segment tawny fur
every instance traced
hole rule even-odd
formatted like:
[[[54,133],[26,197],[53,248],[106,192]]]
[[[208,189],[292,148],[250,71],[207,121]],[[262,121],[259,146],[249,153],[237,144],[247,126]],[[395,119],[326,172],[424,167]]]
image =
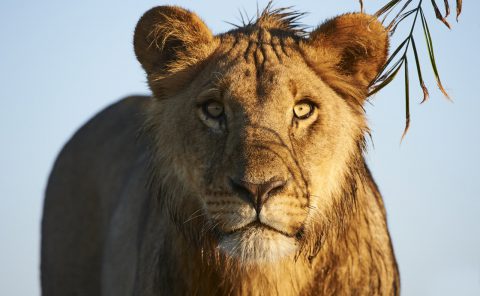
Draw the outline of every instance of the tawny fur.
[[[377,20],[365,14],[346,14],[326,22],[307,35],[295,22],[300,14],[267,8],[256,20],[215,37],[197,15],[178,7],[164,6],[152,9],[142,17],[135,31],[134,44],[136,54],[145,71],[154,97],[134,97],[123,100],[103,111],[83,127],[64,148],[55,165],[47,189],[42,230],[42,290],[44,295],[392,295],[399,295],[399,276],[388,231],[382,198],[365,163],[365,136],[368,132],[363,106],[369,86],[386,60],[388,48],[387,34]],[[282,186],[268,197],[260,211],[231,184],[233,179],[260,185],[270,180],[282,180]],[[222,104],[225,113],[218,119],[207,116],[203,105],[213,100]],[[313,105],[310,116],[301,120],[294,117],[293,106],[307,100]]]

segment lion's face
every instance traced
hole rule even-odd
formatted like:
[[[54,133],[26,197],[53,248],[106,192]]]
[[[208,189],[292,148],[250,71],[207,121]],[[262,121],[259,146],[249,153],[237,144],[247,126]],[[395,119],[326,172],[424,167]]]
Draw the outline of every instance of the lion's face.
[[[245,261],[271,261],[296,254],[306,242],[317,239],[323,229],[334,217],[334,207],[338,205],[345,178],[354,155],[359,154],[358,149],[366,128],[362,109],[354,99],[343,96],[323,78],[312,64],[317,58],[312,55],[313,45],[280,32],[260,28],[248,33],[231,32],[209,41],[211,45],[201,67],[188,76],[188,82],[164,98],[153,102],[149,121],[154,128],[158,165],[168,166],[168,182],[175,182],[178,188],[165,206],[173,210],[176,223],[205,235],[215,236],[217,248],[227,255]],[[151,80],[152,89],[156,90],[156,82]],[[168,92],[168,86],[163,86],[162,90]]]
[[[318,211],[321,217],[333,202],[331,192],[337,189],[335,180],[339,179],[355,146],[355,140],[361,132],[358,127],[362,118],[355,114],[349,104],[322,81],[308,66],[298,52],[291,51],[289,56],[283,53],[275,54],[271,45],[264,45],[248,52],[249,43],[247,38],[238,42],[233,50],[228,42],[224,41],[216,59],[210,62],[189,87],[175,96],[159,103],[168,114],[157,116],[163,121],[160,127],[176,131],[171,138],[165,139],[167,144],[179,148],[175,152],[175,169],[181,183],[192,193],[184,202],[198,204],[198,209],[192,208],[190,224],[197,225],[201,219],[192,218],[204,212],[207,222],[218,235],[220,248],[230,254],[244,258],[256,259],[261,258],[272,259],[294,253],[312,221],[306,218]],[[255,56],[261,56],[262,63],[255,62]],[[160,135],[169,131],[159,131]]]

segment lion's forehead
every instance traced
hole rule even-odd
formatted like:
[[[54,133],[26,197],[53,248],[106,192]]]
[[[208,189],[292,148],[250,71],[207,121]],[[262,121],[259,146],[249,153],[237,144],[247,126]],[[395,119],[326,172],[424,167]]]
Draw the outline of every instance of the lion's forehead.
[[[217,57],[215,61],[216,68],[211,74],[215,84],[228,95],[238,101],[243,101],[251,105],[260,105],[264,106],[270,103],[278,104],[284,102],[286,97],[291,98],[296,95],[297,86],[305,83],[308,77],[317,78],[305,62],[297,41],[291,38],[284,38],[277,36],[272,36],[268,30],[259,30],[249,34],[228,34],[222,35]],[[283,98],[282,102],[277,100]]]
[[[299,40],[284,36],[274,34],[268,30],[261,28],[261,29],[245,34],[237,32],[235,33],[228,33],[220,36],[221,52],[232,59],[243,58],[245,62],[249,64],[252,63],[258,68],[262,68],[268,65],[282,64],[301,52],[299,49]]]

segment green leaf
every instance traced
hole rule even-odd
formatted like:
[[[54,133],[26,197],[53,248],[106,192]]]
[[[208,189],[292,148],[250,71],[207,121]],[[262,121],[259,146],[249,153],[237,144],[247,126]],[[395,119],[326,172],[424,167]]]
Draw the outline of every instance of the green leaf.
[[[390,10],[402,0],[392,0],[389,2],[384,6],[377,11],[374,15],[374,16],[378,18],[379,17],[385,13]]]
[[[409,84],[408,65],[408,60],[405,56],[405,108],[405,118],[406,116],[405,128],[401,138],[402,142],[410,126],[410,108],[409,103],[410,99],[409,92]]]
[[[385,76],[389,76],[384,73],[387,67],[388,67],[395,57],[404,46],[407,42],[409,38],[406,38],[396,49],[389,58],[379,72],[379,73],[372,83],[370,84],[372,85],[386,78],[383,77]],[[395,66],[394,65],[391,69],[395,68]]]
[[[387,31],[388,29],[390,32],[390,28],[395,24],[397,20],[401,15],[403,12],[409,5],[413,0],[407,0],[406,2],[400,10],[387,27]]]
[[[404,13],[400,16],[396,22],[389,30],[390,35],[393,35],[395,32],[399,24],[406,18],[417,11],[417,9],[416,8]]]
[[[382,89],[392,81],[395,77],[403,64],[404,60],[405,59],[402,59],[397,62],[396,67],[391,75],[389,76],[380,83],[377,85],[372,86],[372,90],[369,92],[367,96],[370,96],[376,93]]]
[[[426,101],[428,99],[429,95],[428,90],[425,85],[422,75],[421,68],[417,51],[415,43],[413,36],[412,35],[411,42],[413,51],[415,59],[418,77],[419,78],[419,82],[423,92],[423,98],[421,102],[422,103]]]
[[[420,13],[425,37],[428,51],[435,78],[437,82],[437,84],[440,90],[448,100],[450,98],[443,86],[440,79],[434,55],[433,44],[431,36],[425,16],[422,9],[420,9]]]

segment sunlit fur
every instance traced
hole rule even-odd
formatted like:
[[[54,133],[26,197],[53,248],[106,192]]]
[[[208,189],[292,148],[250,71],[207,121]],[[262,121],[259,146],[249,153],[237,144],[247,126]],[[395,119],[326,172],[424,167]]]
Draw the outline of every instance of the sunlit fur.
[[[386,34],[376,20],[361,14],[345,15],[327,22],[305,38],[297,31],[285,25],[285,15],[269,14],[267,10],[256,22],[215,37],[212,41],[200,37],[195,46],[186,45],[185,51],[201,48],[207,58],[200,58],[192,69],[188,60],[182,68],[182,55],[171,56],[176,70],[160,70],[149,74],[149,82],[158,99],[150,105],[145,134],[154,135],[153,184],[162,208],[167,208],[177,228],[184,234],[187,245],[195,245],[202,250],[204,264],[217,266],[225,284],[220,290],[231,288],[238,293],[244,289],[253,293],[274,293],[279,290],[294,294],[314,288],[315,278],[326,295],[338,291],[380,291],[384,294],[398,293],[396,269],[380,197],[363,160],[364,136],[368,131],[362,106],[368,86],[385,60],[387,48]],[[228,185],[228,177],[241,173],[242,179],[256,184],[274,177],[289,179],[288,186],[270,198],[260,213],[260,220],[269,227],[247,226],[256,219],[253,207],[241,199]],[[198,104],[211,99],[224,103],[226,122],[217,123],[194,111]],[[314,114],[305,121],[294,121],[291,108],[302,98],[310,98],[318,106]],[[275,280],[274,276],[265,273],[269,267],[288,277],[289,281]],[[161,26],[179,26],[187,32],[189,23],[157,22]],[[168,192],[173,182],[189,193]],[[368,260],[383,267],[373,267],[359,259],[369,253]],[[171,87],[170,77],[187,80]],[[166,178],[157,170],[166,167],[170,168]],[[238,292],[232,285],[242,287]],[[324,275],[317,274],[320,267]],[[352,256],[357,258],[336,258]]]
[[[231,256],[243,264],[268,263],[274,263],[278,260],[295,252],[297,247],[295,239],[287,237],[284,235],[262,228],[250,228],[240,233],[235,233],[220,239],[219,244],[220,251],[224,252],[229,256]]]
[[[256,20],[215,37],[197,15],[177,7],[164,6],[152,9],[143,16],[136,28],[134,42],[135,52],[146,73],[154,97],[147,101],[139,99],[134,113],[142,118],[141,134],[136,141],[146,158],[136,166],[149,179],[147,196],[127,199],[137,211],[127,224],[121,217],[114,226],[115,234],[109,234],[104,253],[108,266],[103,268],[102,290],[113,295],[119,290],[114,283],[131,283],[121,290],[142,295],[398,295],[399,277],[386,223],[386,217],[381,197],[364,160],[365,136],[369,133],[363,107],[370,81],[374,79],[386,59],[388,48],[388,35],[377,20],[365,14],[346,14],[328,21],[308,34],[294,24],[299,14],[282,9],[273,11],[269,6]],[[281,180],[284,185],[271,193],[259,212],[232,184],[232,178],[259,185],[271,180]],[[202,103],[214,100],[224,105],[224,116],[215,120],[204,113]],[[293,110],[295,104],[306,100],[315,107],[306,119],[296,119]],[[137,158],[124,154],[118,163],[134,162]],[[125,140],[114,142],[117,147],[135,140],[124,135]],[[123,207],[105,201],[114,212]],[[122,258],[132,258],[127,268]]]

